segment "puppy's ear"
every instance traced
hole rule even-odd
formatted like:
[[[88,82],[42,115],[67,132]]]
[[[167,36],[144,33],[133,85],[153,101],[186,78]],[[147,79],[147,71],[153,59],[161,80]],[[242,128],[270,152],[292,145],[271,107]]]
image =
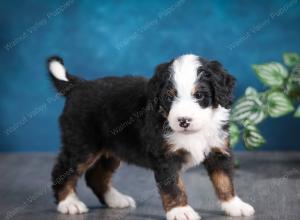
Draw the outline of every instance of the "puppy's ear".
[[[160,64],[156,67],[155,72],[152,78],[149,80],[148,85],[148,100],[150,104],[154,105],[154,110],[158,110],[159,103],[161,91],[163,88],[167,80],[170,75],[170,73],[169,69],[170,63],[164,63]]]
[[[231,108],[232,102],[232,94],[236,79],[225,70],[222,65],[217,61],[210,61],[208,65],[210,70],[212,73],[212,84],[214,88],[214,101],[213,103],[214,107],[218,107],[218,105],[220,105],[225,108],[227,109]]]

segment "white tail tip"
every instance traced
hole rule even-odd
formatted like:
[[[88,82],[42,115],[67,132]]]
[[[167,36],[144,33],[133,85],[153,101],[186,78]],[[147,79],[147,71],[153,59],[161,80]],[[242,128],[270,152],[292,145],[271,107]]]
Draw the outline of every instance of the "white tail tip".
[[[50,61],[49,65],[49,69],[53,76],[58,79],[64,81],[68,81],[67,77],[66,76],[66,70],[64,66],[60,62],[56,60],[51,60],[53,61]]]

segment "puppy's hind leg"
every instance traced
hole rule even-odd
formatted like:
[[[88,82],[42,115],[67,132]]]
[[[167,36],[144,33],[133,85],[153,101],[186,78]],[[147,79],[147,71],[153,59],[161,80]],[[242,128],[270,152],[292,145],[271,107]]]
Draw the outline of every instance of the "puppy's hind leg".
[[[55,195],[56,203],[58,203],[57,210],[64,214],[79,214],[87,212],[88,210],[85,204],[80,201],[76,193],[76,185],[77,181],[82,174],[96,161],[99,155],[95,154],[90,154],[76,155],[66,151],[62,151],[58,157],[55,165],[52,172],[52,187]]]
[[[125,208],[130,207],[134,208],[136,205],[134,199],[129,196],[125,195],[121,193],[111,185],[111,181],[113,174],[120,164],[120,160],[112,155],[103,154],[99,160],[87,171],[85,177],[87,185],[89,186],[98,198],[101,203],[106,205],[111,208]]]

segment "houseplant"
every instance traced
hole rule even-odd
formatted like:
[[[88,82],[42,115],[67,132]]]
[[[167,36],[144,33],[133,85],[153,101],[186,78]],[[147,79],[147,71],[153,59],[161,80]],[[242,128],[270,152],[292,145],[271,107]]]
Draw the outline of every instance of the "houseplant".
[[[271,62],[263,64],[256,64],[251,66],[259,79],[265,86],[265,91],[257,91],[254,87],[249,87],[245,90],[245,94],[236,101],[233,107],[231,116],[229,129],[231,146],[235,146],[241,138],[246,149],[255,149],[263,145],[266,141],[265,139],[257,127],[257,125],[269,117],[274,118],[281,117],[290,113],[293,112],[295,117],[300,117],[300,107],[299,103],[300,97],[300,56],[296,53],[283,53],[283,64],[276,62]]]

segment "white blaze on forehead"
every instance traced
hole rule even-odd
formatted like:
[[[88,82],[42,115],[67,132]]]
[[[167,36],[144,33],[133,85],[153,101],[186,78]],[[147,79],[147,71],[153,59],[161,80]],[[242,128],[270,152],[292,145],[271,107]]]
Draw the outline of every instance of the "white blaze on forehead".
[[[197,69],[202,65],[200,61],[199,62],[199,57],[194,55],[183,55],[174,60],[172,67],[173,71],[173,78],[175,86],[177,90],[178,99],[179,98],[191,98],[191,93],[194,88],[195,84],[197,80]]]

